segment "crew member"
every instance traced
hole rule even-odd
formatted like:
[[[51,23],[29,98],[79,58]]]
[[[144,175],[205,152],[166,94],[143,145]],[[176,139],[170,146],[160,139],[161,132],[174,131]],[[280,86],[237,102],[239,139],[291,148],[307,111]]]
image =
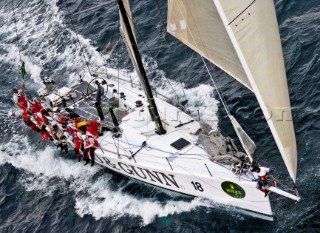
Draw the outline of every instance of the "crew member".
[[[94,137],[98,136],[101,132],[101,126],[100,122],[99,122],[95,120],[87,120],[86,127],[86,133],[88,136],[92,136]]]
[[[31,120],[31,112],[26,108],[22,109],[16,111],[12,111],[9,115],[9,116],[14,117],[21,117],[25,124],[33,130],[35,130],[37,132],[41,131],[37,128],[37,127]]]
[[[51,101],[43,95],[45,94],[41,92],[39,94],[40,102],[41,106],[47,111],[51,112],[53,107],[53,105]]]
[[[45,125],[42,125],[40,132],[41,137],[42,139],[47,141],[52,140],[53,140],[52,137],[51,137],[49,132],[50,130],[49,126]]]
[[[58,125],[56,124],[54,125],[52,125],[51,132],[51,134],[52,138],[56,140],[57,147],[61,149],[61,151],[62,151],[66,154],[68,153],[68,149],[66,141],[65,142],[66,136],[64,134],[63,130],[59,129]]]
[[[93,166],[95,162],[94,152],[97,147],[98,149],[98,142],[96,138],[91,136],[87,136],[83,135],[84,145],[84,150],[85,148],[84,155],[84,160],[86,161],[85,165],[87,165],[91,158],[91,166]],[[89,160],[89,156],[90,154],[90,158]]]
[[[24,93],[25,87],[24,88],[24,83],[22,83],[21,89],[14,88],[12,89],[13,93],[13,100],[16,105],[22,109],[26,109],[28,107],[28,103],[25,97]]]
[[[52,118],[59,124],[63,125],[67,125],[68,124],[70,120],[67,114],[63,114],[59,112],[58,107],[55,107],[52,109],[53,113]]]
[[[40,129],[42,129],[42,126],[45,126],[49,124],[49,122],[45,115],[40,112],[37,112],[33,114],[33,117],[35,121],[36,126]]]
[[[80,151],[81,147],[83,150],[83,142],[82,138],[83,134],[81,132],[77,131],[78,132],[73,132],[72,135],[73,135],[72,140],[74,144],[74,149],[75,155],[77,158],[79,163],[81,160],[81,156]]]
[[[265,198],[269,193],[270,192],[268,189],[271,185],[274,186],[275,186],[275,182],[274,181],[270,184],[268,180],[268,176],[269,176],[270,169],[265,167],[254,166],[252,169],[252,174],[255,180],[258,180],[257,184],[257,188],[261,191],[265,193]]]
[[[31,109],[32,112],[34,113],[41,112],[46,113],[42,111],[45,111],[41,105],[42,104],[31,96],[29,96],[28,101],[28,108]]]

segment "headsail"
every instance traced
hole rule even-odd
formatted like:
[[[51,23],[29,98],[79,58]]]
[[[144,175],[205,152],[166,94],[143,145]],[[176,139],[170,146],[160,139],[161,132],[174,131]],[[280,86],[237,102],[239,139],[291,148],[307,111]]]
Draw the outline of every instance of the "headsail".
[[[296,141],[292,121],[291,110],[284,64],[280,38],[273,0],[205,0],[200,2],[189,0],[169,0],[168,27],[168,31],[180,40],[208,59],[231,75],[254,92],[262,109],[264,114],[290,175],[294,182],[296,178],[297,160]],[[240,71],[234,68],[239,66],[239,61],[246,75],[236,75],[235,70]],[[212,48],[212,53],[216,53],[218,58],[212,58],[208,56],[209,52],[208,47]],[[234,50],[239,60],[235,59],[233,51]],[[221,18],[216,18],[218,12]],[[225,64],[229,62],[231,65]]]
[[[230,120],[234,128],[241,143],[244,149],[249,157],[251,162],[254,160],[255,160],[255,156],[256,146],[254,142],[253,141],[242,128],[241,126],[232,115],[229,115]]]

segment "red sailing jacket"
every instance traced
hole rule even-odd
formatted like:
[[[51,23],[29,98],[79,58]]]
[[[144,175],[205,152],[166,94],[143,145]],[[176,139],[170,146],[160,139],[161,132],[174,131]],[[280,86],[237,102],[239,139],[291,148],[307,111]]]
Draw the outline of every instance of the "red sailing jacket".
[[[99,128],[101,124],[97,121],[93,120],[91,120],[91,125],[87,125],[86,128],[87,132],[88,132],[92,135],[94,136],[99,134]]]
[[[21,116],[23,120],[23,121],[28,122],[30,121],[30,115],[28,114],[30,114],[28,110],[26,109],[28,108],[21,109],[23,110],[23,115]]]
[[[98,142],[96,138],[88,136],[85,140],[85,147],[89,147],[87,148],[94,147],[98,147]]]
[[[27,100],[26,100],[24,95],[22,94],[20,94],[18,98],[17,104],[18,104],[21,109],[26,109],[28,106]]]
[[[81,146],[82,139],[80,138],[77,132],[76,131],[73,135],[74,148],[77,149],[79,149]]]
[[[41,125],[44,124],[42,123],[47,124],[48,122],[48,121],[46,117],[44,116],[46,115],[41,114],[41,118],[37,113],[34,114],[34,118],[40,126]]]
[[[57,118],[56,117],[56,121],[60,124],[66,124],[68,122],[69,118],[70,117],[64,116],[66,115],[59,114]]]
[[[41,111],[43,108],[40,103],[41,102],[36,101],[31,105],[31,109],[34,113],[41,112]]]

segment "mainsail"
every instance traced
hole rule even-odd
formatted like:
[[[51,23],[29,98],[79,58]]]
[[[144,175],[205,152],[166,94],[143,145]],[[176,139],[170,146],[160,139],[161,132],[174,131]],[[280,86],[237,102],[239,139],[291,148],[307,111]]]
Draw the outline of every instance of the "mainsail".
[[[167,31],[178,39],[222,69],[248,88],[251,89],[251,86],[249,82],[242,66],[225,28],[216,9],[212,0],[203,0],[199,1],[189,0],[168,0],[168,14]]]
[[[168,15],[168,32],[170,33],[218,66],[253,91],[256,96],[276,142],[290,175],[294,182],[296,178],[297,162],[297,158],[296,143],[292,120],[290,103],[287,84],[281,44],[275,10],[273,0],[205,0],[201,1],[183,0],[169,0]],[[211,52],[216,54],[216,57],[211,57]],[[238,68],[240,63],[242,69]],[[218,14],[221,18],[216,18]]]

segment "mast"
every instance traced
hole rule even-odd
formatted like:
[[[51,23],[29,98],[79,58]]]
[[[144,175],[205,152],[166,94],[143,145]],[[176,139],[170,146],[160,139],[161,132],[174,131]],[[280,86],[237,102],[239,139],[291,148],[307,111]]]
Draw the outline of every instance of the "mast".
[[[122,0],[117,0],[118,2],[119,10],[122,20],[124,28],[126,31],[127,35],[126,40],[127,38],[127,44],[129,52],[133,53],[130,55],[133,56],[133,62],[137,70],[141,85],[143,86],[148,102],[149,106],[148,106],[151,110],[151,114],[154,115],[150,117],[154,118],[154,119],[156,126],[156,133],[161,135],[166,133],[166,131],[163,126],[161,120],[152,92],[146,73],[144,68],[138,48],[132,28],[124,5]]]

